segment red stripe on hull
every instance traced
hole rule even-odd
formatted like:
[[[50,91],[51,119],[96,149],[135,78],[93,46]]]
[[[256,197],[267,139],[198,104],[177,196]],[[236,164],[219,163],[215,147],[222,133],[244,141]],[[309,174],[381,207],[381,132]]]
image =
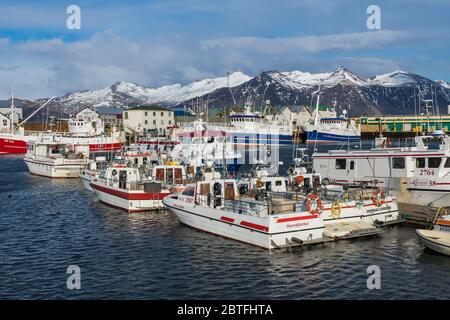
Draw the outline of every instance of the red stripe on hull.
[[[316,213],[315,215],[305,216],[292,217],[286,218],[281,218],[276,221],[276,223],[288,222],[292,221],[305,220],[318,218],[318,216]]]
[[[267,232],[269,231],[268,227],[261,225],[256,224],[245,221],[241,221],[240,224],[240,225],[254,229],[262,231]]]
[[[224,216],[221,216],[220,220],[221,218],[221,220],[226,221],[232,223],[236,220],[235,219]]]
[[[170,194],[169,192],[165,193],[129,193],[97,185],[93,183],[89,184],[93,188],[106,193],[128,200],[161,200],[165,197]]]

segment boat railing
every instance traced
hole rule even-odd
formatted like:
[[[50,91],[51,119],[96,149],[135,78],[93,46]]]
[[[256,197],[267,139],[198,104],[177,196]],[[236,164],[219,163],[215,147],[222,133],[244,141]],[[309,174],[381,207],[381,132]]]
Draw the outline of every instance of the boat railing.
[[[234,213],[243,214],[251,216],[255,216],[260,217],[267,216],[270,212],[269,204],[262,202],[249,199],[245,200],[241,198],[235,199],[223,199],[223,205],[222,209],[226,211],[230,211]]]

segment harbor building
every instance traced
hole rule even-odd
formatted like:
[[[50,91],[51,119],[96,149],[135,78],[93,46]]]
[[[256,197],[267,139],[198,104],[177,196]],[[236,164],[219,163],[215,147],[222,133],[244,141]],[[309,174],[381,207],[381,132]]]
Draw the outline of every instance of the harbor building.
[[[126,109],[122,107],[115,107],[99,106],[101,107],[96,107],[95,110],[103,121],[104,125],[109,128],[116,127],[120,129],[123,128],[123,113]]]
[[[145,105],[147,106],[139,106],[130,108],[123,111],[123,125],[125,130],[129,133],[137,133],[141,134],[148,133],[152,133],[164,136],[169,134],[169,127],[175,125],[175,119],[174,112],[166,108],[159,106]]]
[[[372,138],[378,135],[380,132],[387,136],[396,137],[401,137],[414,136],[418,134],[432,133],[439,130],[446,132],[450,132],[450,115],[422,115],[418,116],[410,115],[403,115],[395,116],[389,115],[391,116],[364,116],[357,118],[353,118],[361,124],[361,133],[364,138]]]

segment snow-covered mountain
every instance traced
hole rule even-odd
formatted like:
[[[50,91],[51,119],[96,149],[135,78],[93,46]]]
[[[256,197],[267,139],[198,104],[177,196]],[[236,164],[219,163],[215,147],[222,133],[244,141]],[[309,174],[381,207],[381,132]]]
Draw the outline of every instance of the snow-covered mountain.
[[[122,106],[131,106],[139,104],[160,104],[168,107],[189,106],[201,103],[207,103],[210,109],[219,111],[226,107],[248,103],[255,105],[263,105],[266,100],[270,100],[272,105],[277,106],[307,105],[311,103],[314,94],[320,86],[322,103],[327,104],[336,103],[339,109],[347,109],[350,115],[357,116],[363,114],[414,114],[414,90],[420,88],[422,93],[426,95],[431,90],[435,90],[437,94],[437,101],[442,113],[447,111],[450,100],[450,83],[443,80],[433,81],[422,76],[400,70],[364,79],[354,74],[343,66],[332,72],[314,73],[299,71],[280,72],[275,70],[262,72],[254,77],[248,76],[241,72],[236,72],[229,75],[229,88],[227,88],[227,77],[212,78],[196,81],[185,85],[177,84],[164,86],[157,88],[148,88],[131,82],[118,82],[109,87],[98,90],[90,90],[71,93],[55,99],[51,106],[55,115],[60,117],[84,106],[97,106],[101,105]],[[25,115],[34,109],[46,99],[38,99],[23,111]]]
[[[176,84],[164,86],[157,88],[149,88],[130,82],[118,82],[109,87],[97,90],[90,90],[72,93],[66,95],[55,100],[56,102],[66,105],[91,105],[95,106],[102,105],[125,105],[161,103],[167,105],[171,105],[200,96],[202,96],[219,88],[227,86],[227,77],[220,77],[196,81],[186,85]],[[241,72],[235,72],[230,74],[228,78],[229,86],[237,86],[247,81],[251,78]]]
[[[447,106],[450,102],[450,88],[443,82],[436,82],[416,74],[403,71],[395,71],[390,73],[374,76],[366,80],[354,74],[343,66],[333,72],[312,74],[307,72],[295,71],[288,72],[268,71],[262,73],[244,83],[229,90],[225,89],[218,89],[212,93],[208,94],[208,102],[211,108],[219,110],[234,103],[241,105],[249,102],[255,105],[263,105],[265,100],[270,100],[272,105],[278,106],[309,105],[315,92],[321,87],[321,101],[325,104],[335,103],[340,110],[346,109],[352,117],[364,114],[414,114],[414,86],[426,96],[432,90],[436,89],[438,104],[442,112],[447,112]],[[197,103],[193,100],[182,102],[188,105]]]

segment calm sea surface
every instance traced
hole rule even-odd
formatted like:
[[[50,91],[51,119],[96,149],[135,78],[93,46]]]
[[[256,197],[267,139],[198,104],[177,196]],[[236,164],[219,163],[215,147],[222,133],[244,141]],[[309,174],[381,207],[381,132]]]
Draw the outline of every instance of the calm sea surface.
[[[54,180],[29,175],[21,156],[0,156],[0,299],[7,299],[205,299],[261,299],[344,298],[359,299],[396,298],[419,299],[450,298],[450,258],[422,249],[411,227],[397,227],[387,230],[383,236],[363,240],[345,241],[313,247],[272,252],[191,229],[180,224],[174,215],[169,213],[151,214],[129,214],[101,205],[90,192],[84,191],[79,180]],[[81,269],[81,290],[68,290],[66,286],[68,265],[78,265]],[[381,290],[367,290],[367,268],[370,264],[381,267]],[[291,157],[291,150],[282,153]]]

